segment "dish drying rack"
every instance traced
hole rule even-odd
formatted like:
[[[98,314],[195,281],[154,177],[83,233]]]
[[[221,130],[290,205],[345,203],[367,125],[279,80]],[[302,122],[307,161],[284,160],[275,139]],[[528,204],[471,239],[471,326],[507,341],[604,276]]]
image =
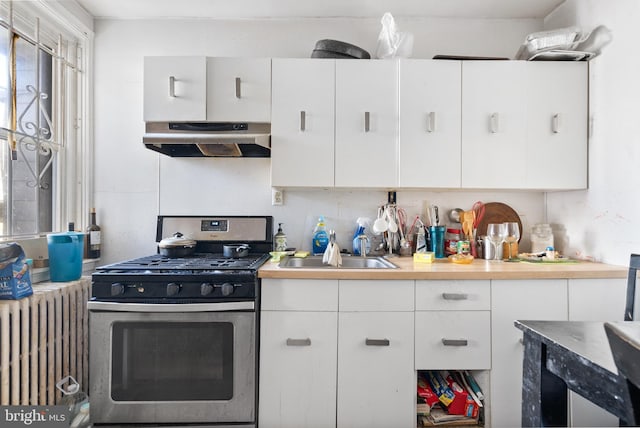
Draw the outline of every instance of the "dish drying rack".
[[[595,28],[590,32],[584,34],[579,27],[571,27],[548,31],[538,32],[529,34],[517,52],[514,59],[518,60],[539,61],[587,61],[600,54],[603,47],[612,41],[611,32],[607,27],[602,25]]]

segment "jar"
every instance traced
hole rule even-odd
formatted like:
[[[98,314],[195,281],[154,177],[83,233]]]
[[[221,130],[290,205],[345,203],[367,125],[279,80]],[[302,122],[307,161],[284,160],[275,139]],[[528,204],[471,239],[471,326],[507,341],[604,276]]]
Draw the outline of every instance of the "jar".
[[[455,229],[449,228],[446,229],[444,246],[445,246],[445,255],[450,255],[457,254],[458,251],[457,246],[458,243],[461,239],[461,233],[460,229]]]
[[[549,224],[535,224],[531,229],[531,253],[537,253],[546,251],[547,247],[554,247],[554,239],[552,229]]]
[[[457,244],[457,253],[459,254],[466,255],[470,254],[471,250],[471,246],[470,241],[466,240],[459,240]]]

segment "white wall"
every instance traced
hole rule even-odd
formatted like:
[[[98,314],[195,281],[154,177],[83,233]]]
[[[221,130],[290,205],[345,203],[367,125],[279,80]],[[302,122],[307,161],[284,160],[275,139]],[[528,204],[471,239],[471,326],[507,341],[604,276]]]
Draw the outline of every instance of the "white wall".
[[[140,21],[132,20],[98,20],[95,25],[95,138],[96,145],[95,198],[100,223],[103,228],[103,259],[105,263],[146,255],[155,252],[155,219],[158,214],[197,214],[206,215],[239,214],[273,215],[276,222],[284,222],[290,245],[308,249],[312,229],[318,214],[326,215],[329,226],[337,231],[338,243],[344,248],[350,241],[357,216],[375,216],[377,206],[386,202],[386,191],[285,190],[285,206],[271,207],[270,159],[174,159],[153,153],[142,146],[142,57],[149,55],[186,55],[284,57],[308,57],[316,41],[325,37],[347,41],[374,52],[381,23],[375,19],[324,19],[251,21],[171,20]],[[430,58],[436,54],[450,54],[512,57],[527,34],[542,29],[542,22],[537,20],[463,20],[414,18],[395,20],[400,30],[412,32],[415,36],[414,58]],[[422,213],[425,201],[440,205],[443,211],[457,207],[469,209],[476,200],[506,202],[521,215],[527,236],[529,225],[544,220],[544,195],[540,193],[495,192],[491,193],[404,191],[398,193],[398,202],[412,217]],[[523,247],[527,246],[528,236],[524,237]]]
[[[640,78],[640,58],[632,53],[638,49],[638,23],[640,19],[640,3],[636,0],[569,0],[547,18],[544,26],[550,29],[576,25],[587,31],[598,25],[605,24],[613,33],[613,42],[604,48],[602,55],[590,61],[590,111],[591,133],[589,144],[589,189],[584,191],[552,193],[547,196],[549,222],[565,224],[568,236],[567,251],[570,256],[577,253],[613,264],[628,265],[630,252],[640,253],[640,199],[636,199],[640,180]]]

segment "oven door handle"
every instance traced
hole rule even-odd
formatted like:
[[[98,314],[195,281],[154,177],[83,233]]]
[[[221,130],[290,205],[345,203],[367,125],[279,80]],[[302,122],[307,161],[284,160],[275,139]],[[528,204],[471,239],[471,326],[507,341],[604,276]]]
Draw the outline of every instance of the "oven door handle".
[[[255,302],[228,302],[206,303],[159,304],[133,303],[110,302],[88,301],[87,306],[88,310],[93,311],[126,312],[155,312],[170,313],[193,312],[217,312],[240,311],[255,311]]]

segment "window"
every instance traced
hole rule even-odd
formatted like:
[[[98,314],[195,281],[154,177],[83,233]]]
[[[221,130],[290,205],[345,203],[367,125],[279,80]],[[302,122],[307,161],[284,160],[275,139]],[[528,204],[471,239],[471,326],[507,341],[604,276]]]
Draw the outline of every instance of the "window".
[[[69,31],[69,27],[47,12],[39,2],[7,1],[0,4],[0,239],[42,235],[47,232],[65,229],[67,221],[86,221],[81,213],[87,212],[87,185],[82,174],[87,168],[87,130],[83,129],[84,88],[87,81],[83,67],[86,39]]]

